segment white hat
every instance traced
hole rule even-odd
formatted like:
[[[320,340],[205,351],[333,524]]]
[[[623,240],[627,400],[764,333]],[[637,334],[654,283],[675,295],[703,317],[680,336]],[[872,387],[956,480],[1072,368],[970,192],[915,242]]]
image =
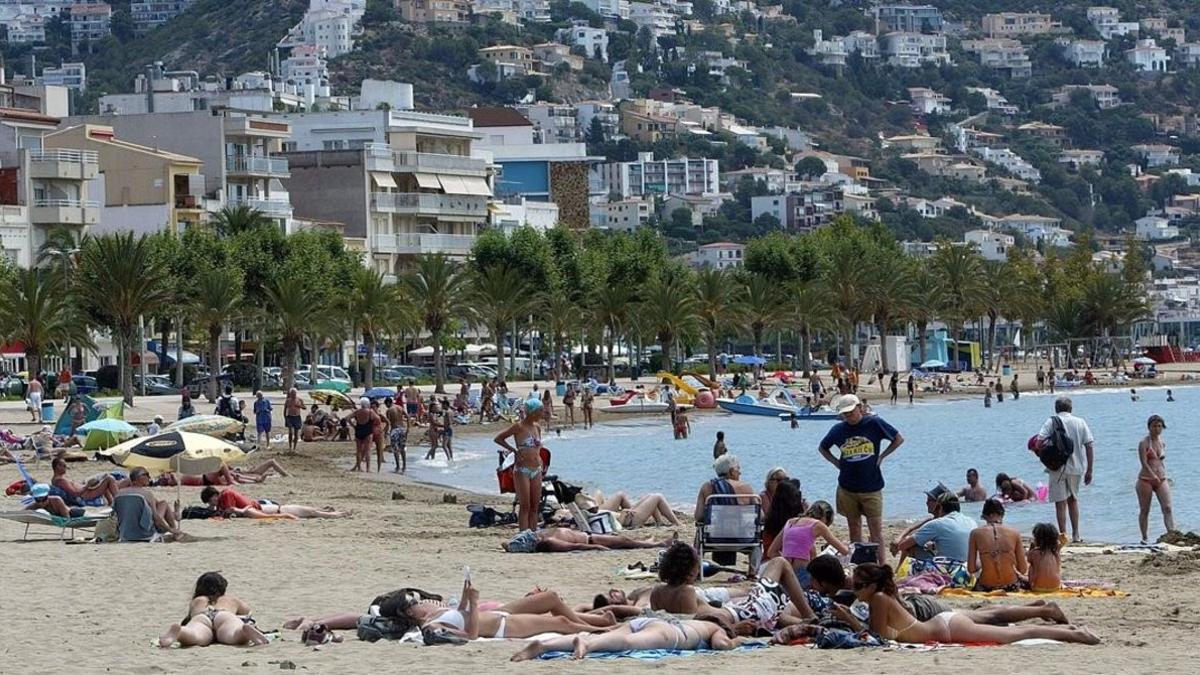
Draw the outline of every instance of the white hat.
[[[846,414],[858,407],[861,403],[858,397],[852,394],[846,394],[834,400],[832,405],[838,414]]]

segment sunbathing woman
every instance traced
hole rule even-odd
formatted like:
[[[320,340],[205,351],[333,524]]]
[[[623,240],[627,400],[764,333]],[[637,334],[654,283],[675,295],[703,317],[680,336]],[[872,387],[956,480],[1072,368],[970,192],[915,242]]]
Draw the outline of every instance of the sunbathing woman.
[[[276,459],[269,459],[247,470],[233,469],[223,464],[220,470],[202,475],[184,475],[177,477],[173,472],[164,472],[157,482],[158,486],[176,486],[180,480],[183,486],[204,487],[216,485],[225,486],[239,484],[262,483],[271,475],[290,476]]]
[[[623,549],[639,549],[660,548],[669,546],[676,541],[676,535],[666,541],[639,540],[618,534],[591,534],[572,529],[555,527],[535,530],[525,530],[520,532],[508,542],[501,544],[505,551],[512,553],[600,551]]]
[[[1011,477],[1004,473],[997,473],[995,480],[996,488],[1001,495],[1011,502],[1019,502],[1031,500],[1036,500],[1037,496],[1035,490],[1026,483],[1015,477]]]
[[[681,524],[677,515],[661,493],[650,493],[631,504],[625,492],[620,491],[611,495],[606,499],[600,491],[595,491],[595,499],[581,495],[577,502],[581,508],[590,512],[603,511],[613,511],[623,527],[629,529],[641,527],[652,521],[655,526],[666,524],[677,526]]]
[[[794,518],[788,522],[781,534],[773,542],[767,554],[768,559],[781,556],[791,564],[801,585],[807,589],[811,587],[811,578],[807,570],[807,565],[817,554],[815,543],[818,538],[823,539],[842,555],[848,555],[850,551],[849,547],[838,539],[828,527],[833,523],[834,512],[830,504],[824,501],[815,501],[803,517]]]
[[[274,518],[291,520],[325,518],[342,518],[350,516],[351,512],[340,512],[330,508],[320,509],[299,505],[278,504],[265,500],[254,500],[231,489],[221,490],[208,486],[201,493],[201,501],[228,517]]]
[[[742,644],[745,638],[733,637],[726,628],[711,620],[683,620],[672,617],[657,618],[639,617],[631,620],[610,631],[595,635],[568,635],[544,641],[534,641],[511,657],[511,661],[523,661],[536,658],[547,652],[571,650],[573,659],[581,659],[591,652],[621,652],[629,650],[669,649],[676,650],[730,650]]]
[[[226,595],[227,580],[218,572],[208,572],[198,577],[186,618],[180,623],[173,624],[159,640],[159,647],[168,648],[177,642],[183,647],[206,646],[216,643],[237,646],[253,646],[267,644],[268,640],[255,626],[247,603],[233,596]]]
[[[951,643],[987,643],[1008,644],[1025,639],[1038,638],[1093,645],[1100,643],[1100,638],[1085,627],[1036,625],[1002,626],[976,624],[966,613],[954,611],[943,612],[924,622],[920,622],[900,604],[891,566],[865,563],[858,566],[854,572],[854,591],[859,600],[869,604],[871,630],[882,637],[904,643],[923,644],[930,642]]]
[[[500,606],[491,611],[481,611],[479,607],[478,591],[467,581],[463,588],[461,601],[454,607],[442,601],[439,596],[426,595],[405,600],[395,607],[372,607],[368,614],[383,614],[402,623],[408,623],[412,628],[437,627],[467,639],[486,638],[522,638],[548,632],[569,633],[593,631],[612,626],[616,623],[611,614],[599,615],[579,615],[565,605],[555,593],[543,591]],[[354,612],[346,612],[313,619],[296,618],[285,623],[284,628],[302,630],[320,624],[331,630],[350,630],[355,629],[362,614]]]

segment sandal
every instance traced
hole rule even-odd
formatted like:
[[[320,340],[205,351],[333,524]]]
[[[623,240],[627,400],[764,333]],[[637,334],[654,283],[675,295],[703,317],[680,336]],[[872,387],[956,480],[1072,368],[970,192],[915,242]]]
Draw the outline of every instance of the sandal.
[[[302,632],[301,639],[302,643],[307,647],[314,647],[329,643],[340,643],[342,638],[336,635],[324,624],[315,624]]]

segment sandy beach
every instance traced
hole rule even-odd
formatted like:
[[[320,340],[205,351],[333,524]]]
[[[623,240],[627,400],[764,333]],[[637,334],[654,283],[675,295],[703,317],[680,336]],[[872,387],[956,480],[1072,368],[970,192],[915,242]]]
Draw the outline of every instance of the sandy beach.
[[[725,669],[778,671],[784,669],[872,668],[882,672],[910,672],[915,668],[995,668],[998,658],[1017,659],[1025,672],[1185,672],[1192,660],[1189,636],[1200,622],[1190,611],[1199,604],[1200,552],[1175,553],[1147,565],[1147,555],[1090,553],[1065,555],[1063,577],[1101,579],[1129,592],[1129,597],[1060,600],[1071,620],[1092,627],[1105,641],[1100,647],[1058,646],[987,648],[948,648],[932,652],[822,651],[796,647],[671,659],[650,665],[632,660],[509,664],[508,658],[524,643],[487,641],[460,647],[420,647],[408,644],[360,642],[348,631],[345,643],[305,649],[294,630],[267,647],[248,649],[224,647],[159,650],[153,642],[170,623],[181,620],[197,575],[219,569],[230,581],[229,592],[249,602],[262,629],[279,628],[287,618],[336,611],[363,611],[376,594],[410,585],[448,596],[460,592],[462,566],[469,565],[482,600],[508,601],[538,587],[558,591],[569,604],[581,603],[609,587],[631,588],[646,583],[621,581],[614,571],[636,561],[651,562],[653,551],[526,555],[504,554],[499,545],[512,534],[512,528],[468,529],[466,503],[477,501],[508,509],[508,500],[415,483],[393,475],[357,475],[337,467],[353,456],[352,443],[302,444],[298,453],[263,453],[280,459],[295,476],[237,488],[246,494],[286,502],[355,510],[351,519],[291,522],[251,521],[186,521],[185,528],[197,541],[171,544],[64,544],[58,541],[19,542],[23,527],[0,520],[0,565],[9,572],[2,606],[8,619],[3,672],[19,669],[34,672],[273,672],[294,665],[309,672],[332,672],[400,670],[423,673],[486,669],[493,672],[541,671],[564,666],[582,672],[620,672],[653,668],[674,672]],[[178,403],[172,397],[140,401],[127,417],[134,420]],[[23,421],[20,405],[7,402],[0,410],[0,425]],[[103,469],[102,465],[72,465],[76,479]],[[13,466],[0,466],[0,479],[6,484],[19,477]],[[199,488],[184,488],[184,504],[197,503]],[[29,467],[36,477],[49,476],[49,466],[45,463]],[[668,536],[669,529],[639,530],[648,536]],[[681,539],[693,536],[690,518],[680,530]],[[972,601],[950,599],[954,606],[972,606]],[[4,509],[16,508],[15,498],[5,498]]]

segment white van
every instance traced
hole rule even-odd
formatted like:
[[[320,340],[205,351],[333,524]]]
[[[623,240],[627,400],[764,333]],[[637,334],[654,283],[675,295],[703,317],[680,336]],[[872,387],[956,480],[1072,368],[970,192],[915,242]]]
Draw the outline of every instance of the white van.
[[[352,380],[349,374],[342,368],[338,366],[317,364],[316,368],[320,379],[326,379],[345,383],[352,386]],[[311,365],[306,364],[299,367],[302,372],[307,373],[311,372]]]

